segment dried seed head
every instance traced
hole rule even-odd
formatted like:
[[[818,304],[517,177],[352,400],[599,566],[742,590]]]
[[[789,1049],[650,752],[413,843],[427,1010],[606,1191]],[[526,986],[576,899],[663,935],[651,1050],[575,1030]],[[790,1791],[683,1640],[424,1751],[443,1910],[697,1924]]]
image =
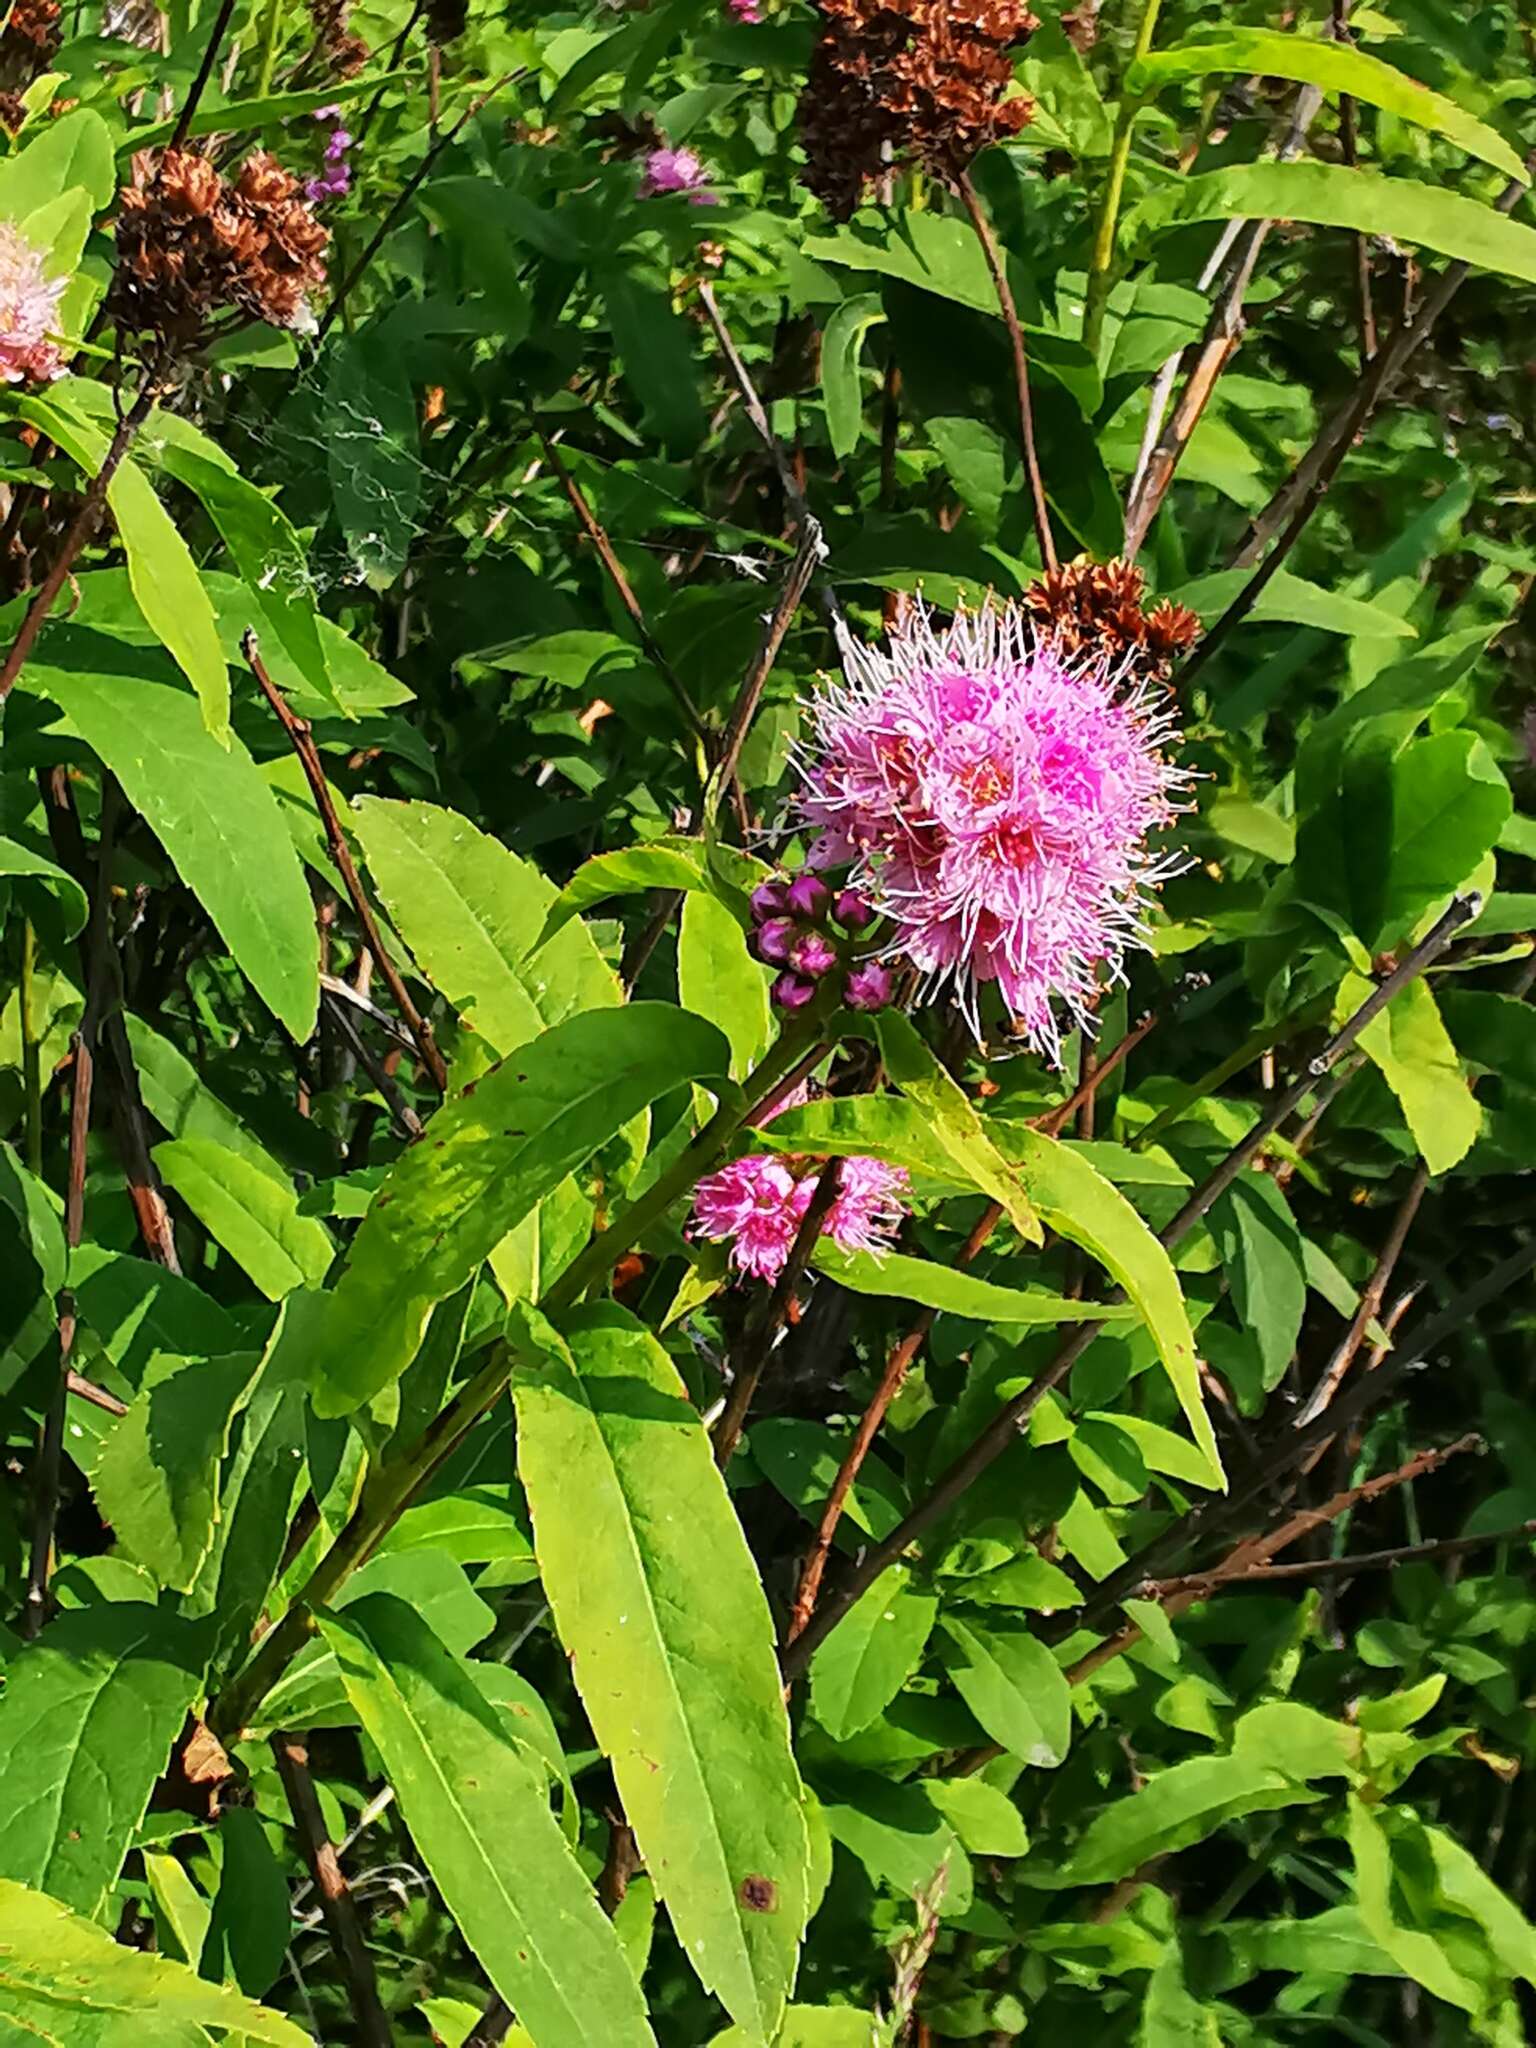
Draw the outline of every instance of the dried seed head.
[[[866,185],[901,160],[913,160],[947,183],[957,182],[983,147],[1018,132],[1032,116],[1033,101],[1016,90],[1009,51],[1039,25],[1022,0],[818,0],[823,25],[800,104],[801,138],[808,157],[805,181],[837,219],[846,219],[859,205]]]
[[[1164,599],[1149,611],[1145,607],[1145,577],[1139,569],[1121,561],[1099,564],[1083,558],[1046,574],[1026,591],[1022,604],[1039,631],[1049,634],[1064,654],[1102,651],[1113,660],[1131,657],[1130,672],[1140,680],[1166,679],[1175,655],[1192,643],[1201,630],[1197,615]]]
[[[3,25],[0,29],[0,82],[8,88],[20,88],[31,82],[44,69],[58,48],[61,37],[59,0],[12,0],[3,15]]]
[[[326,70],[334,77],[346,79],[356,75],[366,63],[370,54],[367,44],[349,29],[350,0],[310,0],[309,11],[316,35],[316,50]]]

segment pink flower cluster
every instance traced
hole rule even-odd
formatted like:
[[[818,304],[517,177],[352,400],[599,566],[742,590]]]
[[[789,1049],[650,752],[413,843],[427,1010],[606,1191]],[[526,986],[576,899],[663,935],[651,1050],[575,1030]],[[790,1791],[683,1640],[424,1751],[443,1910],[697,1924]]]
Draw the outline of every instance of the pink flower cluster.
[[[306,196],[311,205],[330,198],[344,197],[350,189],[351,171],[347,156],[355,138],[342,125],[343,115],[340,105],[329,105],[315,111],[314,119],[320,124],[333,123],[326,145],[322,175],[306,181]]]
[[[48,382],[65,374],[58,348],[50,336],[57,324],[59,302],[68,278],[47,279],[44,274],[45,256],[13,223],[0,223],[0,381],[13,384],[28,378]]]
[[[685,193],[693,206],[718,204],[717,194],[708,189],[708,174],[702,161],[691,149],[664,146],[651,150],[646,156],[639,196],[643,198]]]
[[[819,833],[810,861],[821,869],[851,866],[851,878],[895,927],[892,945],[936,983],[952,979],[975,1026],[979,988],[993,981],[1030,1045],[1059,1063],[1064,1011],[1086,1024],[1102,969],[1119,976],[1125,947],[1143,939],[1147,889],[1183,865],[1150,849],[1149,835],[1177,815],[1175,796],[1185,779],[1165,756],[1178,731],[1160,690],[1131,682],[1107,657],[1068,659],[1036,633],[1018,606],[989,604],[937,631],[925,609],[915,606],[884,649],[847,647],[845,680],[813,704],[799,818]]]
[[[743,25],[757,25],[763,20],[759,0],[727,0],[727,10],[737,23]]]
[[[700,1181],[695,1189],[693,1228],[697,1236],[730,1244],[730,1258],[738,1270],[772,1283],[783,1270],[814,1192],[821,1165],[758,1153],[735,1161]],[[907,1172],[871,1158],[856,1156],[841,1161],[838,1190],[821,1230],[845,1251],[886,1251],[906,1212]]]
[[[776,1007],[793,1012],[813,1000],[822,977],[844,966],[844,948],[826,929],[828,914],[849,935],[863,931],[873,919],[874,911],[862,893],[849,887],[833,894],[818,877],[804,872],[790,882],[767,881],[754,890],[750,903],[755,926],[752,943],[759,959],[781,969],[770,992]],[[879,961],[867,960],[852,967],[842,982],[842,1000],[856,1010],[874,1011],[890,1002],[895,981],[889,969]]]

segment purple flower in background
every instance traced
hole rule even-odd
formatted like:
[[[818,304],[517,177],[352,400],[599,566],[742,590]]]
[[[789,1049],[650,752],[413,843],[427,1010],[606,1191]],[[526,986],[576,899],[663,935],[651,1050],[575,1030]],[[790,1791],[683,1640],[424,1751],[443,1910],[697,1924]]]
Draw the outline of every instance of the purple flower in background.
[[[707,188],[707,173],[701,159],[690,149],[664,146],[652,150],[646,155],[644,175],[638,194],[643,198],[684,193],[693,205],[711,205],[717,203],[717,196]]]
[[[744,25],[757,25],[762,19],[760,0],[727,0],[727,11],[737,24]]]
[[[345,196],[350,189],[351,172],[347,156],[355,138],[341,125],[342,111],[339,105],[330,105],[316,110],[314,117],[318,124],[332,124],[326,144],[321,175],[308,180],[305,188],[307,197],[311,204]]]

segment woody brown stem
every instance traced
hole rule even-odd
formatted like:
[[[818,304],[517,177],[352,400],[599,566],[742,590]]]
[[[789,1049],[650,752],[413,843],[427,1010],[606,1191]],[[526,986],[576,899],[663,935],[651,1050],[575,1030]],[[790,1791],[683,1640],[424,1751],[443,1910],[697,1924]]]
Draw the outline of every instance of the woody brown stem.
[[[290,1808],[330,1942],[348,1991],[359,2040],[369,2048],[389,2048],[394,2038],[380,2000],[375,1976],[354,1901],[327,1830],[309,1768],[307,1747],[301,1738],[278,1731],[271,1738],[271,1750]]]
[[[968,173],[957,179],[957,189],[979,240],[996,291],[1012,354],[1023,458],[1030,494],[1035,531],[1045,570],[1054,572],[1058,564],[1035,441],[1033,408],[1024,335],[1001,252]]]
[[[447,1091],[447,1070],[430,1025],[414,1003],[384,943],[339,820],[309,722],[296,715],[273,682],[261,658],[254,630],[248,630],[242,640],[242,651],[254,677],[295,750],[319,811],[329,848],[363,932],[365,943],[386,983],[438,1092]]]

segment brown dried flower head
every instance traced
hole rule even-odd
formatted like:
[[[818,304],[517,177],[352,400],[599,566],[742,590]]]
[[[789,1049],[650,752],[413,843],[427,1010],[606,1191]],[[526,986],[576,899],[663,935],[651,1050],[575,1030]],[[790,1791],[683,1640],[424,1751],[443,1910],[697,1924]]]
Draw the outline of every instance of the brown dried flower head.
[[[0,81],[6,88],[20,88],[31,82],[45,67],[57,50],[61,37],[61,0],[11,0],[11,4],[0,16]]]
[[[1016,89],[1009,52],[1039,25],[1022,0],[819,0],[822,29],[799,106],[800,131],[808,162],[804,180],[837,219],[847,219],[859,204],[867,184],[901,161],[914,161],[947,183],[956,183],[982,149],[1028,124],[1034,102]]]
[[[132,185],[123,192],[117,230],[119,265],[111,296],[114,314],[123,325],[186,344],[200,335],[215,312],[232,308],[279,326],[303,325],[310,297],[324,286],[328,231],[317,222],[294,179],[266,152],[254,153],[230,184],[207,158],[193,151],[169,149],[136,157]]]
[[[1145,577],[1140,569],[1119,560],[1099,565],[1084,557],[1046,574],[1026,591],[1022,603],[1041,631],[1050,633],[1066,653],[1100,648],[1116,659],[1130,657],[1132,674],[1154,681],[1167,678],[1176,655],[1191,645],[1202,630],[1195,613],[1164,599],[1149,610],[1145,607]]]
[[[349,29],[350,0],[310,0],[309,13],[315,30],[317,50],[329,75],[343,80],[355,76],[367,62],[370,54],[368,45]]]

